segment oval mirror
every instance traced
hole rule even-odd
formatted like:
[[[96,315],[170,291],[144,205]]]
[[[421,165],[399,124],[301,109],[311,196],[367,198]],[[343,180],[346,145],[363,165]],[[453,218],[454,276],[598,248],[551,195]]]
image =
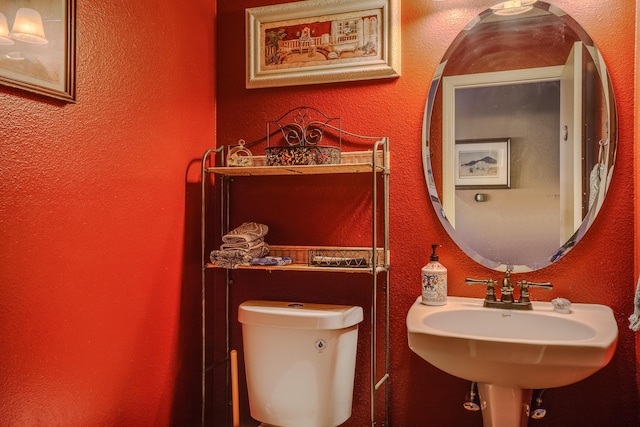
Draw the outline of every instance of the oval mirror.
[[[614,96],[602,56],[586,32],[568,15],[556,7],[542,1],[522,0],[505,2],[486,10],[464,28],[448,49],[434,76],[427,99],[423,127],[423,163],[430,199],[444,227],[466,254],[484,266],[501,271],[525,272],[540,269],[558,260],[576,244],[591,225],[603,202],[614,166],[617,142],[617,122]]]

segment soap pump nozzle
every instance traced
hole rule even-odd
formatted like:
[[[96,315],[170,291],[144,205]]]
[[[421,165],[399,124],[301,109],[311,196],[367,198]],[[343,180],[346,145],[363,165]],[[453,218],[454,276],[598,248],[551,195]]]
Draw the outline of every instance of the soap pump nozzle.
[[[441,246],[440,244],[432,244],[432,253],[430,257],[430,261],[437,261],[439,260],[438,255],[436,252],[438,247],[442,247]]]

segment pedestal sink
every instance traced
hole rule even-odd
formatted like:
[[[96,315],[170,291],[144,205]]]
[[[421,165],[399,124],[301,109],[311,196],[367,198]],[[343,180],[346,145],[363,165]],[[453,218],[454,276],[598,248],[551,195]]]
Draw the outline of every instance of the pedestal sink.
[[[411,350],[436,367],[454,376],[478,383],[484,427],[510,427],[527,425],[527,410],[533,389],[543,389],[564,386],[577,382],[593,374],[608,364],[615,351],[618,334],[617,324],[610,307],[594,304],[572,304],[570,314],[555,313],[551,302],[533,302],[533,310],[523,311],[483,307],[483,298],[449,297],[445,306],[428,306],[421,304],[420,296],[409,310],[407,317],[408,342]]]

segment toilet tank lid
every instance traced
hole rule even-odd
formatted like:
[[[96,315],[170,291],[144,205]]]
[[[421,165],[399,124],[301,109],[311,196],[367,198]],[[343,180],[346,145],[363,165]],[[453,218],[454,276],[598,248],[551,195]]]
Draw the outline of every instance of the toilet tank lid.
[[[355,306],[277,301],[251,300],[240,304],[238,311],[238,319],[239,323],[267,326],[297,329],[330,330],[347,328],[360,323],[363,319],[363,307]]]

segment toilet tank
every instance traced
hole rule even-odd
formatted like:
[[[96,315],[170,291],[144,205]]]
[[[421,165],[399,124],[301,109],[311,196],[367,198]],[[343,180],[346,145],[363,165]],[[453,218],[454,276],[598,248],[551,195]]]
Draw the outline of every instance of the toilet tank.
[[[356,306],[253,300],[242,303],[238,310],[238,319],[242,326],[245,366],[251,416],[257,420],[274,426],[291,427],[333,427],[344,423],[351,415],[358,333],[358,325],[363,319],[363,309]]]

